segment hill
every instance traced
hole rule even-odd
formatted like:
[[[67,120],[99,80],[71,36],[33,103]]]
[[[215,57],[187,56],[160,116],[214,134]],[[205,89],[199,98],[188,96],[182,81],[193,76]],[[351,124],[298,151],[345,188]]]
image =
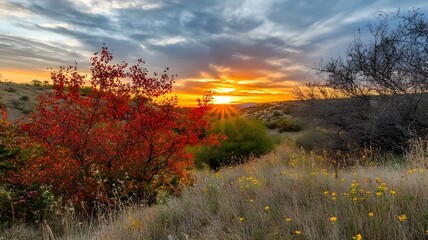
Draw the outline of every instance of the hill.
[[[1,82],[0,85],[0,104],[5,105],[7,111],[9,120],[12,121],[16,120],[22,117],[24,117],[35,109],[37,105],[37,97],[42,94],[50,91],[51,87],[49,86],[10,83],[10,82],[5,83]]]

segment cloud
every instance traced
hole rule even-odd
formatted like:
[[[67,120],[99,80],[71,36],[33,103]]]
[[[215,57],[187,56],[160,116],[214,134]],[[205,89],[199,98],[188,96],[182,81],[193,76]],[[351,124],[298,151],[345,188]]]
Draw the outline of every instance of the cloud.
[[[310,67],[323,59],[343,53],[360,26],[363,30],[368,22],[374,19],[373,13],[379,10],[390,12],[400,8],[404,11],[420,6],[424,12],[428,10],[428,3],[422,0],[407,1],[367,0],[303,0],[299,1],[283,0],[130,0],[48,0],[42,1],[20,0],[0,0],[0,61],[1,67],[29,69],[40,69],[72,64],[75,59],[85,68],[89,68],[89,58],[93,52],[98,51],[103,42],[114,51],[115,59],[132,61],[140,57],[147,60],[149,69],[159,71],[165,67],[170,67],[172,73],[178,73],[176,91],[196,94],[208,88],[229,89],[227,94],[240,94],[244,95],[288,92],[297,83],[306,80],[311,72]]]

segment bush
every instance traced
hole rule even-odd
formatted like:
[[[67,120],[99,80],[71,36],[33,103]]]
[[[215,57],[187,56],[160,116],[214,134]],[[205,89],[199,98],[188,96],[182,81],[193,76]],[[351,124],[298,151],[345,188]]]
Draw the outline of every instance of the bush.
[[[286,118],[284,118],[277,120],[276,123],[275,123],[280,132],[296,132],[301,130],[301,127],[295,120]]]
[[[301,127],[295,120],[286,118],[282,118],[273,122],[269,122],[265,124],[268,129],[278,129],[280,133],[285,132],[296,132],[301,130]]]
[[[21,101],[20,101],[17,99],[10,99],[9,102],[10,106],[14,109],[21,110],[23,110],[25,106],[25,103]]]
[[[207,133],[211,124],[205,116],[210,96],[206,95],[202,100],[198,100],[199,107],[182,109],[177,107],[177,97],[165,97],[172,92],[173,77],[165,73],[157,77],[148,77],[148,70],[143,68],[141,59],[135,65],[128,67],[127,63],[112,64],[113,55],[104,46],[101,53],[95,53],[92,58],[91,79],[91,90],[88,96],[82,97],[79,90],[83,87],[85,76],[78,73],[77,66],[63,67],[51,73],[54,90],[39,97],[39,106],[31,115],[31,120],[13,128],[7,123],[5,111],[0,121],[0,143],[6,152],[18,150],[17,154],[4,162],[9,168],[3,169],[0,178],[1,191],[5,190],[11,196],[25,200],[27,195],[31,195],[30,201],[18,202],[23,205],[21,209],[29,209],[30,213],[39,207],[44,208],[48,205],[35,204],[40,199],[45,202],[47,194],[61,200],[63,204],[75,205],[77,211],[95,211],[97,206],[116,207],[120,204],[135,201],[148,204],[154,204],[159,190],[172,194],[178,194],[184,184],[190,184],[193,180],[190,170],[193,166],[193,156],[186,151],[187,146],[215,143],[216,138]]]
[[[29,100],[29,96],[23,95],[25,96],[21,96],[19,99],[19,100],[24,101],[28,101]]]
[[[306,103],[307,108],[303,113],[307,118],[315,119],[326,129],[335,148],[344,151],[358,147],[362,149],[369,147],[377,150],[401,155],[406,152],[409,141],[414,138],[423,137],[428,134],[428,71],[427,63],[428,55],[428,19],[420,10],[416,9],[404,15],[399,11],[392,16],[380,12],[376,13],[378,20],[376,24],[369,25],[369,34],[359,33],[349,45],[345,54],[322,62],[317,68],[320,80],[307,83],[305,87],[296,92],[298,97]]]
[[[92,93],[92,88],[90,87],[81,87],[83,88],[79,89],[79,91],[81,95],[82,96],[86,96],[90,95],[91,91]]]
[[[6,90],[5,91],[10,92],[13,93],[11,92],[16,92],[16,89],[12,87],[8,87],[4,89]]]
[[[255,156],[257,157],[270,151],[274,145],[274,141],[267,132],[266,129],[261,121],[247,119],[238,117],[230,119],[217,121],[213,130],[216,134],[224,134],[225,137],[220,146],[202,147],[194,149],[196,165],[198,168],[204,164],[208,164],[210,168],[216,170],[221,166],[240,163],[245,161],[251,156]]]

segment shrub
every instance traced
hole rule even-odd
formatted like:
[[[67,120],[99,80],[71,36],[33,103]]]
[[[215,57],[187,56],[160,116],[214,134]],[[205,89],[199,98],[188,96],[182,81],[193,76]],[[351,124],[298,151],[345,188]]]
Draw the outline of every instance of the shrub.
[[[280,129],[278,130],[281,132],[296,132],[301,130],[301,127],[295,120],[286,118],[284,118],[277,120],[275,123],[276,127]]]
[[[6,90],[5,91],[10,92],[13,93],[11,92],[16,92],[16,89],[12,87],[8,87],[4,89]]]
[[[25,96],[21,96],[19,99],[19,100],[24,101],[28,101],[29,100],[29,96],[23,95]]]
[[[79,91],[82,96],[87,96],[91,94],[92,90],[92,88],[90,87],[82,87]]]
[[[280,133],[285,132],[296,132],[301,130],[301,127],[295,120],[286,118],[282,118],[272,122],[268,122],[264,125],[269,129],[278,129]]]
[[[217,170],[221,166],[239,163],[245,161],[251,156],[259,156],[272,150],[274,143],[272,138],[270,137],[261,121],[253,120],[238,117],[230,119],[217,121],[213,130],[217,134],[224,134],[225,137],[220,146],[202,147],[195,149],[194,150],[197,166],[201,166],[204,163],[209,165],[211,169]]]
[[[12,98],[14,99],[10,99],[9,102],[9,103],[13,109],[22,110],[24,109],[25,105],[25,103],[21,101],[18,100],[18,99]]]
[[[208,133],[209,122],[205,115],[211,96],[205,96],[202,100],[198,100],[199,108],[178,109],[176,97],[165,97],[172,92],[173,77],[165,72],[157,77],[148,77],[148,70],[142,67],[143,61],[139,60],[137,64],[128,68],[127,63],[111,64],[113,57],[105,46],[100,53],[95,53],[92,58],[91,91],[88,96],[82,97],[79,91],[83,86],[85,76],[78,73],[76,66],[64,67],[52,72],[54,91],[43,95],[39,100],[39,105],[31,116],[32,121],[24,124],[15,131],[4,130],[0,132],[1,143],[8,149],[18,149],[18,154],[7,162],[12,167],[0,177],[0,186],[4,186],[7,192],[23,197],[30,192],[44,193],[40,190],[49,186],[49,193],[68,204],[73,204],[79,210],[92,211],[98,206],[116,207],[118,203],[128,202],[135,199],[146,204],[154,204],[159,188],[172,194],[179,193],[181,186],[192,182],[192,177],[189,171],[193,166],[193,156],[186,151],[186,147],[216,141]],[[125,78],[131,82],[124,83]]]
[[[349,45],[345,54],[322,62],[317,68],[320,80],[308,83],[296,94],[300,99],[305,101],[307,108],[303,115],[312,119],[316,119],[329,133],[332,143],[336,144],[335,148],[344,151],[349,151],[349,144],[363,149],[368,146],[377,150],[401,155],[405,153],[411,139],[427,136],[428,132],[428,69],[427,65],[428,53],[428,19],[419,9],[415,9],[406,14],[399,11],[393,16],[376,11],[378,23],[369,25],[369,34],[359,33]]]
[[[36,87],[41,87],[42,85],[42,81],[35,79],[31,81],[31,85],[32,85]]]

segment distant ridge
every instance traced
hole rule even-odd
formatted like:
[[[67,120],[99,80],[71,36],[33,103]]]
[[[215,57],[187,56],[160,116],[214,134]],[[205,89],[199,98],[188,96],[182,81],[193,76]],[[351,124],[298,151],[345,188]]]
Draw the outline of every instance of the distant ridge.
[[[229,104],[231,105],[238,109],[242,109],[250,107],[257,105],[257,103],[252,102],[248,102],[246,103],[241,103],[233,104]]]

